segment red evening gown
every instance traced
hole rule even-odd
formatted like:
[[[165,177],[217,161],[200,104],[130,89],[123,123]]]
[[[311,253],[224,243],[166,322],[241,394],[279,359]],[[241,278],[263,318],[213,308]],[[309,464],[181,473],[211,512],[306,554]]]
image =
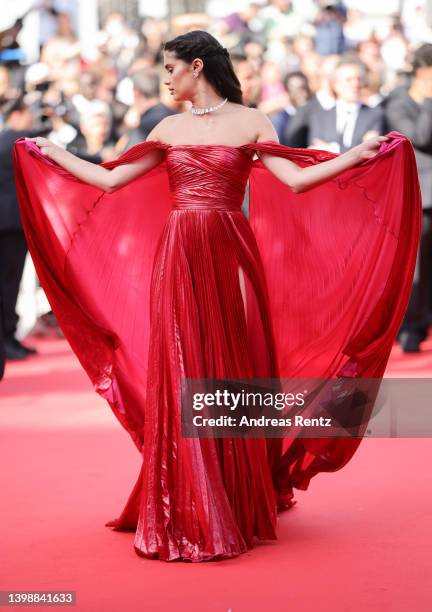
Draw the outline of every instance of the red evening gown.
[[[361,439],[343,438],[313,439],[182,438],[179,394],[182,378],[382,377],[409,296],[419,238],[421,206],[415,161],[409,140],[393,132],[376,157],[303,194],[295,194],[252,157],[256,151],[287,158],[303,166],[333,158],[333,153],[288,148],[273,142],[237,146],[213,145],[171,145],[155,142],[141,142],[113,162],[103,164],[107,169],[135,160],[157,147],[165,150],[165,162],[110,194],[82,182],[42,154],[33,143],[18,138],[14,151],[16,182],[24,228],[39,278],[65,335],[96,389],[109,403],[115,415],[129,433],[143,458],[141,472],[120,517],[106,524],[117,530],[135,530],[134,546],[138,555],[165,560],[201,561],[235,556],[251,547],[254,539],[275,539],[276,509],[292,505],[292,488],[307,489],[310,479],[319,472],[339,470],[353,455]]]

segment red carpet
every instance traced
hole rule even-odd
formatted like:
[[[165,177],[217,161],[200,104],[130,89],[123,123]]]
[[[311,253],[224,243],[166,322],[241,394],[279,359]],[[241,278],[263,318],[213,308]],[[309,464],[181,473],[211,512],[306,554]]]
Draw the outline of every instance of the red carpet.
[[[2,526],[0,560],[0,590],[74,590],[77,594],[77,610],[85,612],[152,611],[218,612],[273,611],[399,612],[432,610],[432,589],[426,577],[431,574],[431,439],[366,439],[352,461],[340,472],[316,476],[307,492],[297,492],[298,505],[279,516],[278,541],[258,545],[251,552],[233,560],[201,564],[167,563],[142,559],[133,551],[133,534],[113,532],[103,524],[119,514],[139,472],[139,456],[129,438],[112,415],[106,403],[93,392],[88,381],[64,340],[45,340],[37,343],[41,355],[19,363],[9,363],[0,389]],[[388,370],[388,376],[432,376],[432,338],[419,355],[402,355],[396,346]]]

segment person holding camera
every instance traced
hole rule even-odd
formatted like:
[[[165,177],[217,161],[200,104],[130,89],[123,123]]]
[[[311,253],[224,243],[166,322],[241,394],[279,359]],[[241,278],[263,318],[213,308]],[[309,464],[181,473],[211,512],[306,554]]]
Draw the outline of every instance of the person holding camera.
[[[3,338],[1,351],[7,360],[22,360],[30,354],[36,353],[36,349],[26,346],[15,338],[18,316],[15,311],[19,288],[27,252],[27,245],[21,222],[14,179],[13,162],[13,146],[17,138],[24,136],[37,136],[41,132],[34,129],[34,119],[31,110],[25,103],[21,97],[11,102],[4,112],[5,127],[0,133],[0,165],[2,169],[0,176],[0,302],[0,325]]]
[[[386,105],[386,118],[389,129],[402,133],[411,140],[415,152],[422,196],[422,232],[412,292],[406,315],[399,334],[400,345],[404,352],[419,352],[421,343],[425,340],[431,320],[432,308],[432,44],[428,43],[418,48],[414,56],[413,65],[413,76],[410,84],[394,90],[390,95]]]

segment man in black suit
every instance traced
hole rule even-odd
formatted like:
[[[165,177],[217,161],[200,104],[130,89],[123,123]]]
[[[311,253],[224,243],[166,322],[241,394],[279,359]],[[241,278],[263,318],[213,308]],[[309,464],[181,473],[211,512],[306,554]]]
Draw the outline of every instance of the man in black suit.
[[[0,325],[0,380],[3,378],[5,365],[5,354],[4,341],[3,334],[2,325]],[[0,314],[2,310],[2,300],[0,295]]]
[[[0,133],[0,286],[0,326],[2,330],[0,337],[3,336],[3,345],[0,351],[8,359],[22,359],[31,353],[36,353],[35,349],[24,345],[15,338],[18,317],[15,311],[16,303],[27,251],[27,246],[21,223],[14,179],[13,160],[13,146],[15,141],[22,136],[33,136],[37,134],[33,129],[33,115],[22,99],[18,98],[7,107],[4,114],[5,126]]]
[[[398,337],[404,352],[418,352],[422,341],[426,338],[431,319],[432,303],[432,44],[427,43],[418,48],[414,55],[412,80],[409,85],[400,87],[390,93],[385,105],[388,128],[399,132],[407,136],[414,146],[421,189],[423,210],[422,232],[412,292],[406,315]]]
[[[341,58],[336,68],[333,81],[333,88],[335,96],[335,104],[330,108],[324,109],[315,97],[299,110],[292,120],[290,128],[290,138],[294,143],[296,134],[306,132],[306,141],[308,147],[330,150],[337,153],[342,153],[368,139],[383,134],[384,128],[383,111],[381,107],[370,107],[361,102],[361,91],[367,77],[367,67],[353,55]]]

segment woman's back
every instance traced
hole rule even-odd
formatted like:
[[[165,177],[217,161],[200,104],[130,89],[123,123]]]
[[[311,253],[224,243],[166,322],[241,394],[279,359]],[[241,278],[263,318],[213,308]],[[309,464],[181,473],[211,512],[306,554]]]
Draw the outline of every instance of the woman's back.
[[[257,142],[259,138],[265,139],[269,138],[277,141],[277,137],[273,131],[264,131],[273,128],[268,119],[259,111],[239,104],[227,103],[216,116],[209,113],[196,118],[189,111],[164,118],[149,135],[147,140],[158,140],[173,145],[193,144],[200,145],[215,145],[219,144],[238,147],[244,144]]]

